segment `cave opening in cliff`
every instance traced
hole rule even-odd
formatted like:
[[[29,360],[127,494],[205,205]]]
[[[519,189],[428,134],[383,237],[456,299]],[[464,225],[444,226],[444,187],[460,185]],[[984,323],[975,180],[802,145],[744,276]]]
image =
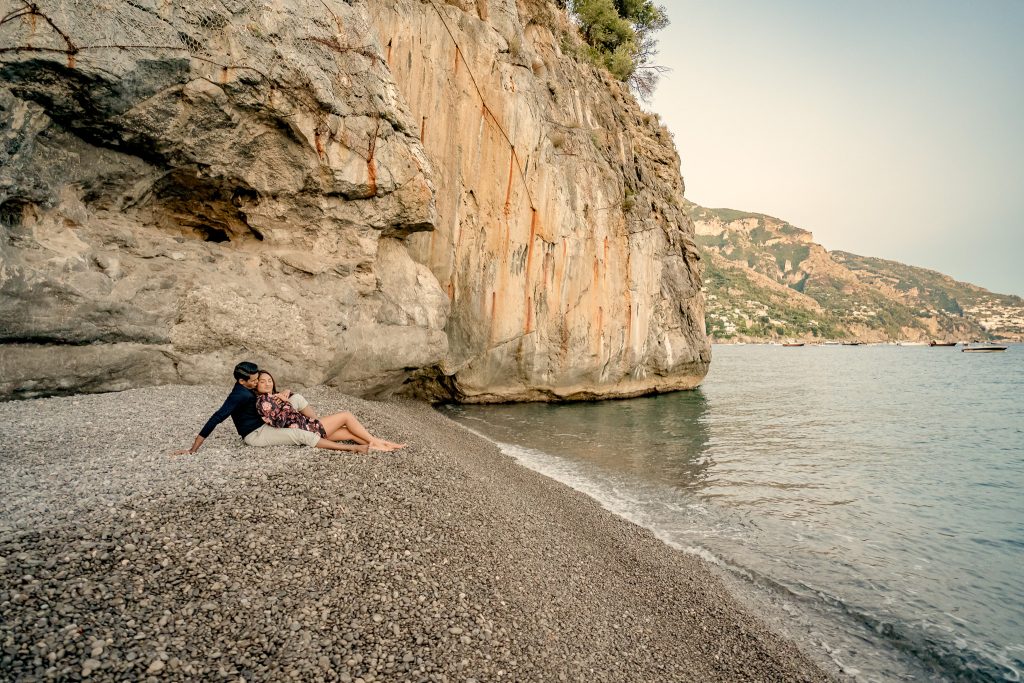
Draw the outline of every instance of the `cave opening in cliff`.
[[[17,199],[11,199],[0,204],[0,227],[7,228],[17,228],[21,226],[26,212],[32,205],[31,202]]]
[[[153,200],[170,225],[174,225],[185,234],[200,238],[207,242],[220,243],[252,239],[263,242],[264,236],[261,232],[249,225],[245,209],[258,201],[258,193],[234,178],[209,178],[202,169],[190,168],[180,168],[165,174],[153,187]]]
[[[194,228],[202,237],[205,241],[218,243],[231,241],[228,234],[225,230],[207,225],[199,225]]]

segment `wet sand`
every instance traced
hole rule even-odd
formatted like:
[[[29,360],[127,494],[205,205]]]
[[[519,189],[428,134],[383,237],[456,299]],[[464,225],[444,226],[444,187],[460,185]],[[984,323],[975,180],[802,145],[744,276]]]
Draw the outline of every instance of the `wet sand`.
[[[322,414],[351,409],[376,435],[411,444],[398,454],[357,455],[286,446],[258,449],[242,445],[229,420],[221,424],[197,455],[169,458],[168,451],[189,447],[197,430],[227,394],[229,387],[165,387],[110,394],[0,403],[0,678],[7,679],[338,681],[826,681],[828,676],[792,645],[739,605],[703,560],[673,550],[637,526],[613,515],[584,495],[519,465],[490,444],[420,403],[359,401],[326,388],[303,392]]]

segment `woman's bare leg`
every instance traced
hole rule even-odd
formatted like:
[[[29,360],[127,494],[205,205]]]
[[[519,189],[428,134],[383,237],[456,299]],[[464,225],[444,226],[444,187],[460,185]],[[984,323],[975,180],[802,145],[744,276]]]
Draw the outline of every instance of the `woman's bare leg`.
[[[338,430],[343,428],[356,437],[367,443],[373,443],[375,439],[350,412],[342,412],[324,416],[320,419],[321,423],[328,434],[332,434]]]
[[[369,443],[364,440],[362,440],[357,437],[348,430],[344,428],[340,428],[334,432],[328,434],[326,438],[332,441],[355,441],[360,444]]]
[[[372,448],[380,450],[394,450],[402,447],[406,444],[395,444],[372,436],[350,412],[341,412],[320,418],[321,423],[328,434],[332,434],[343,427],[357,439],[366,443]]]
[[[358,445],[339,444],[324,438],[321,438],[315,446],[317,448],[331,450],[365,453],[368,452],[369,446],[364,444]]]

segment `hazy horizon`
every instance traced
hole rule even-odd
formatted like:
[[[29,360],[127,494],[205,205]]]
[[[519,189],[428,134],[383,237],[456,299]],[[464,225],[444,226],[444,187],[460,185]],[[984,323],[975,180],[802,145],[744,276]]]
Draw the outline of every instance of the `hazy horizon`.
[[[932,269],[1000,293],[1024,295],[1024,182],[1024,22],[1024,2],[994,0],[968,5],[945,0],[884,3],[874,0],[845,6],[801,0],[766,2],[726,0],[720,3],[666,2],[672,24],[659,34],[659,63],[672,69],[664,75],[648,108],[659,113],[672,132],[680,154],[687,199],[708,208],[728,208],[772,215],[809,231],[829,250],[842,250]]]

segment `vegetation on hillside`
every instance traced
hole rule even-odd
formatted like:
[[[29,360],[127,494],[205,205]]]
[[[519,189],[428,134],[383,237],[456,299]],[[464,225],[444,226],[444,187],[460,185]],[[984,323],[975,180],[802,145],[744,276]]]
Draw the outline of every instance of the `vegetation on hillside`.
[[[758,283],[747,271],[737,268],[723,267],[715,257],[705,258],[704,282],[707,290],[706,301],[706,322],[708,334],[716,339],[751,338],[777,339],[804,338],[834,339],[844,336],[844,331],[837,318],[825,311],[817,311],[799,303],[784,293]]]
[[[1024,300],[1016,296],[996,294],[930,270],[844,252],[828,252],[811,242],[810,233],[770,216],[727,209],[709,209],[685,203],[698,229],[697,243],[704,255],[708,334],[718,339],[783,339],[787,338],[874,339],[991,339],[1024,337]]]
[[[863,282],[880,289],[895,291],[898,298],[909,306],[918,310],[918,314],[945,319],[972,321],[976,327],[976,338],[1024,338],[1024,300],[1019,296],[994,293],[972,284],[958,281],[939,272],[878,258],[861,256],[847,252],[835,251],[830,254],[835,261],[851,271]]]
[[[606,69],[618,79],[627,83],[642,99],[649,99],[653,93],[660,75],[665,69],[654,62],[657,52],[656,33],[670,24],[664,7],[655,5],[652,0],[561,0],[560,4],[570,11],[576,22],[583,42],[582,53],[594,63]]]
[[[886,338],[893,340],[903,339],[908,336],[906,330],[919,330],[923,333],[927,333],[927,327],[908,307],[869,288],[851,288],[848,283],[828,276],[810,278],[805,284],[803,292],[814,299],[837,318],[844,327],[861,326],[883,333]]]
[[[833,251],[831,257],[867,281],[871,281],[880,286],[890,286],[906,295],[928,302],[941,309],[953,313],[961,313],[964,307],[983,302],[999,302],[1009,306],[1024,306],[1024,300],[1020,296],[997,294],[971,284],[958,281],[939,272],[879,258],[861,256],[843,251]]]

